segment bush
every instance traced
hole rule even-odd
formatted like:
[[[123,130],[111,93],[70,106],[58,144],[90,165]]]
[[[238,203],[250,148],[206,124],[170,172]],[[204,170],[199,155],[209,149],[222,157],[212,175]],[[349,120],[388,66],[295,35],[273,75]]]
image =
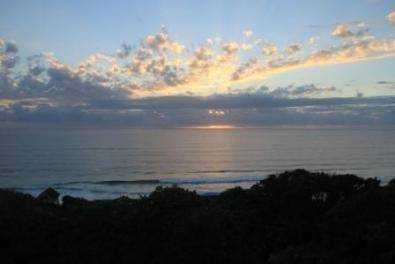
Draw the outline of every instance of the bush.
[[[305,170],[294,170],[271,176],[248,189],[232,188],[216,196],[205,197],[176,186],[167,188],[159,187],[147,197],[132,199],[126,197],[105,201],[88,201],[84,199],[65,196],[61,205],[44,203],[39,199],[9,190],[0,190],[0,242],[4,245],[2,249],[2,263],[134,263],[291,263],[394,263],[395,249],[395,190],[393,180],[386,186],[380,186],[376,179],[363,179],[353,175],[331,175],[323,173],[312,173]]]

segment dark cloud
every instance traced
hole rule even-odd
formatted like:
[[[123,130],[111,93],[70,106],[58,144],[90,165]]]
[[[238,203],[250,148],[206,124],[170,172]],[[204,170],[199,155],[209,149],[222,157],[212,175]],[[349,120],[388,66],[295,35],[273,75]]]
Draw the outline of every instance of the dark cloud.
[[[15,43],[11,42],[6,42],[5,45],[5,52],[8,53],[17,53],[18,51],[18,47]]]
[[[378,81],[377,84],[384,85],[390,85],[395,84],[395,82],[393,81]]]
[[[155,97],[146,98],[131,100],[98,100],[92,101],[90,106],[93,108],[108,109],[144,109],[142,110],[151,109],[163,110],[180,109],[238,109],[259,108],[263,109],[276,108],[303,107],[335,107],[345,105],[353,106],[356,105],[395,105],[395,97],[376,97],[356,98],[358,97],[345,98],[341,97],[337,98],[294,98],[296,99],[276,97],[260,92],[261,93],[247,94],[249,93],[240,94],[218,95],[205,97],[193,96],[177,96]]]
[[[322,88],[318,87],[317,86],[313,84],[308,84],[310,85],[298,86],[291,90],[291,95],[294,96],[305,96],[315,94],[320,94],[326,92],[333,92],[338,90],[333,86],[326,87]]]
[[[167,85],[171,86],[175,86],[183,83],[184,81],[182,75],[182,73],[175,67],[170,66],[166,66],[162,72],[163,80]]]
[[[110,99],[113,98],[124,98],[126,94],[124,94],[120,89],[112,89],[101,84],[103,81],[102,76],[98,76],[90,75],[90,80],[85,80],[67,68],[48,68],[47,73],[49,80],[46,86],[45,95],[51,98],[89,102],[89,101],[104,98]]]
[[[302,98],[296,99],[273,98],[261,95],[245,95],[238,95],[199,97],[178,96],[151,98],[147,98],[136,100],[99,100],[93,101],[88,105],[82,105],[72,107],[68,106],[51,105],[50,101],[36,100],[29,100],[20,102],[0,112],[0,118],[4,120],[26,121],[104,123],[109,124],[116,123],[134,126],[187,126],[201,124],[265,125],[272,124],[328,124],[340,125],[395,124],[395,97],[357,98],[337,98],[315,99]]]
[[[120,87],[116,87],[109,81],[109,77],[96,71],[89,71],[89,67],[74,69],[61,63],[50,54],[38,54],[27,58],[27,72],[13,71],[19,60],[17,54],[18,50],[15,44],[6,45],[11,42],[5,42],[5,47],[0,56],[1,65],[0,78],[0,99],[16,99],[39,98],[44,97],[60,103],[65,102],[72,104],[91,101],[105,98],[109,99],[120,98],[127,98],[130,92],[127,92]],[[91,64],[98,60],[96,55],[87,65]]]
[[[302,45],[298,43],[296,43],[289,45],[285,50],[285,52],[289,54],[293,54],[301,50],[302,49]]]
[[[12,98],[16,96],[16,91],[13,79],[9,78],[9,77],[7,74],[3,73],[0,72],[0,99],[8,98]]]
[[[256,58],[252,58],[245,63],[240,66],[232,75],[232,80],[237,80],[241,78],[242,76],[247,75],[251,75],[256,71],[260,70],[260,67],[257,59]]]
[[[126,58],[131,54],[132,48],[130,44],[123,43],[120,48],[120,49],[117,50],[117,56],[122,59]]]
[[[19,59],[19,57],[17,56],[12,56],[8,55],[10,56],[5,56],[1,61],[1,66],[7,69],[9,69],[14,68],[17,63],[18,63]]]
[[[239,92],[240,93],[244,93],[260,95],[264,95],[269,97],[280,98],[290,98],[307,97],[321,95],[325,93],[329,93],[337,91],[336,87],[332,86],[324,87],[319,87],[313,84],[308,84],[304,85],[298,86],[291,85],[284,87],[279,87],[271,90],[267,87],[263,86],[258,89],[250,87]]]

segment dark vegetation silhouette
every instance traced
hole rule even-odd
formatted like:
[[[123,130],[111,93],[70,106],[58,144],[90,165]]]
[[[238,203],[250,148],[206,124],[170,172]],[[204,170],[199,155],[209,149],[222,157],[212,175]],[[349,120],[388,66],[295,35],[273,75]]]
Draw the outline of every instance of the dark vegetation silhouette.
[[[395,179],[382,187],[377,179],[363,179],[353,175],[330,175],[323,173],[313,173],[301,169],[270,176],[249,189],[233,188],[214,196],[200,196],[193,192],[176,187],[165,188],[159,187],[147,197],[132,199],[126,197],[104,201],[89,201],[68,196],[63,197],[62,203],[58,204],[56,192],[49,190],[38,198],[8,190],[0,190],[0,223],[1,263],[273,263],[370,263],[395,263]]]

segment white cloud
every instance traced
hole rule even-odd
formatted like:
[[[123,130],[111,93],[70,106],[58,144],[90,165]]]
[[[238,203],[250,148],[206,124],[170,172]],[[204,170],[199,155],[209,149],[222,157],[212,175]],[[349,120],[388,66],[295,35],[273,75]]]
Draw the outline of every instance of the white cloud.
[[[253,35],[253,31],[250,29],[246,29],[248,30],[243,31],[244,36],[246,36],[248,38],[252,36]]]
[[[277,46],[274,44],[272,43],[268,43],[270,44],[265,44],[262,48],[262,53],[265,55],[269,56],[275,54],[277,51]]]
[[[185,46],[177,42],[173,42],[171,43],[170,43],[168,48],[173,52],[177,54],[181,53],[185,50]]]
[[[344,24],[339,24],[341,25],[337,25],[333,30],[331,34],[332,36],[341,38],[345,38],[353,36],[353,34],[349,29],[348,25]]]
[[[245,51],[248,51],[252,49],[254,47],[250,44],[242,43],[241,45],[241,49]]]
[[[309,38],[309,44],[312,45],[313,45],[317,42],[318,38],[319,37],[313,36]]]
[[[392,24],[395,25],[395,11],[391,11],[393,12],[390,12],[387,16],[388,21]]]
[[[229,54],[233,54],[237,52],[239,49],[239,44],[235,42],[229,42],[231,43],[227,43],[222,46],[222,48],[225,52]]]

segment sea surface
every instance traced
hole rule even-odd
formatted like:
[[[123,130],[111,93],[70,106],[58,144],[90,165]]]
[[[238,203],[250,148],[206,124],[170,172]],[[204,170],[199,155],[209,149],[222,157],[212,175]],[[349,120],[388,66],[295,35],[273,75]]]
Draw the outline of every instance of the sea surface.
[[[247,188],[270,174],[298,168],[333,173],[351,173],[364,177],[376,177],[384,183],[395,177],[395,127],[281,127],[235,128],[228,127],[155,129],[61,126],[3,124],[0,127],[0,187],[11,188],[36,195],[48,186],[56,188],[60,193],[92,199],[114,198],[123,195],[134,197],[147,194],[154,190],[158,185],[169,186],[173,184],[196,191],[201,194],[212,194],[236,186]]]

